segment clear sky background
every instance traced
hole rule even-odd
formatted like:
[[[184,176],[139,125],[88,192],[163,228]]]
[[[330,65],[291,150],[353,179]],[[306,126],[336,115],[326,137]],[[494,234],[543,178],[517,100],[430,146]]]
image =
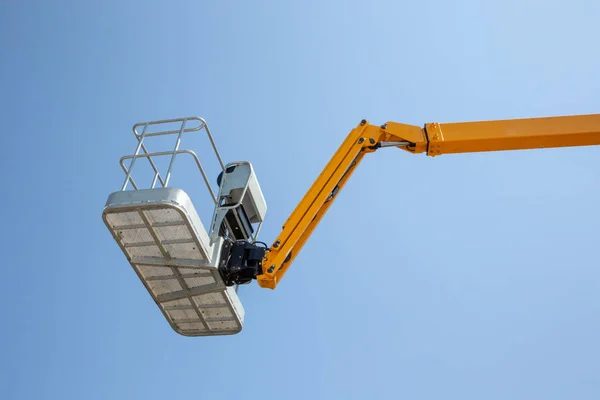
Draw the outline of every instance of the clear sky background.
[[[0,360],[0,397],[4,399],[308,399],[600,399],[600,268],[597,255],[600,220],[600,147],[429,157],[387,149],[366,158],[275,292],[248,286],[240,291],[247,315],[243,333],[232,337],[184,338],[171,330],[102,223],[101,212],[108,194],[119,189],[123,178],[117,159],[135,149],[130,127],[137,121],[198,115],[207,119],[225,161],[249,159],[254,165],[270,208],[261,238],[269,242],[343,139],[363,117],[378,125],[388,120],[413,124],[593,113],[600,113],[600,4],[597,0],[545,1],[304,1],[300,2],[252,1],[139,1],[65,2],[2,1],[0,7],[0,95],[3,186],[0,211],[2,252]],[[182,161],[176,170],[181,181],[199,190],[202,183],[196,172]],[[208,212],[209,197],[193,196],[200,213]]]

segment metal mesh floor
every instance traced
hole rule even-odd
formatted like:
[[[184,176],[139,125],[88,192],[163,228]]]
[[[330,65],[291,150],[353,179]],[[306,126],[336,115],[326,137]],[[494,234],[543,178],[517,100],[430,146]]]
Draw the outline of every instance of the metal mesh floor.
[[[217,269],[220,245],[209,246],[208,237],[188,197],[182,190],[175,188],[160,188],[129,192],[117,192],[110,196],[104,212],[104,221],[142,282],[173,328],[182,335],[191,336],[219,335],[237,333],[242,329],[243,309],[233,288],[225,286]]]

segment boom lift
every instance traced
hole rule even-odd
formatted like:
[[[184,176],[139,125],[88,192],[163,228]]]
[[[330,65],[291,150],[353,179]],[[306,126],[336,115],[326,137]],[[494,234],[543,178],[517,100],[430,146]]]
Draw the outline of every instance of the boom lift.
[[[138,142],[135,154],[121,158],[121,166],[127,175],[121,190],[110,195],[103,212],[103,220],[148,291],[174,330],[185,336],[200,336],[234,334],[242,330],[244,311],[237,295],[237,286],[256,280],[262,288],[275,288],[365,155],[383,148],[394,147],[414,154],[423,153],[432,157],[448,154],[600,145],[600,114],[458,123],[428,123],[422,127],[391,122],[376,127],[363,120],[352,130],[284,224],[281,232],[270,247],[257,240],[267,207],[251,163],[244,161],[224,165],[205,121],[197,117],[139,123],[132,128]],[[205,230],[187,194],[182,189],[167,187],[175,159],[180,153],[193,156],[215,205],[209,231]],[[192,151],[179,149],[183,134],[205,130],[222,170],[217,179],[219,190],[215,196],[198,156]],[[150,188],[140,189],[131,176],[133,168],[138,158],[147,158],[154,173]],[[173,151],[149,153],[143,142],[152,136],[178,135]],[[169,168],[163,179],[153,159],[162,156],[171,156]],[[150,132],[150,127],[179,124],[179,129]],[[128,168],[123,161],[131,159]],[[130,183],[134,190],[127,190]]]

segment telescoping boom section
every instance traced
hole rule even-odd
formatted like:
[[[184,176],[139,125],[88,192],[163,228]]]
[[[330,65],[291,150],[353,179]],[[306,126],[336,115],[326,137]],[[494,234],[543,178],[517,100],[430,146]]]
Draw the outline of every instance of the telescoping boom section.
[[[422,127],[391,122],[378,126],[372,125],[364,120],[352,130],[318,177],[286,221],[280,234],[265,253],[261,266],[261,272],[256,278],[261,287],[274,289],[280,281],[310,236],[365,155],[386,147],[395,147],[413,154],[422,153],[432,157],[447,154],[551,148],[600,145],[600,114],[583,115],[457,123],[427,123]]]

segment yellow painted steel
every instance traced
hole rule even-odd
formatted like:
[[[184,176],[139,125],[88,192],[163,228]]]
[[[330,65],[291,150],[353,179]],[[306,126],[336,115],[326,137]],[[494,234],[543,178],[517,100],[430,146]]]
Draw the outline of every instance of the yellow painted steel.
[[[446,154],[579,146],[600,145],[600,114],[586,115],[456,123],[428,123],[424,128],[393,122],[388,122],[380,127],[369,124],[364,120],[352,130],[292,213],[284,225],[280,234],[267,252],[262,264],[264,272],[256,278],[261,287],[274,289],[304,245],[366,153],[373,152],[387,142],[403,142],[398,148],[413,153],[427,153],[430,157]]]
[[[590,115],[505,120],[499,121],[491,121],[441,124],[435,123],[424,125],[429,139],[428,155],[433,156],[443,154],[532,149],[596,145],[600,142],[600,114]]]
[[[263,262],[263,274],[256,278],[261,287],[274,289],[296,256],[340,191],[366,152],[375,151],[368,148],[374,146],[384,133],[381,128],[376,128],[365,123],[352,130],[340,147],[334,155],[285,223],[280,234],[268,251]]]

